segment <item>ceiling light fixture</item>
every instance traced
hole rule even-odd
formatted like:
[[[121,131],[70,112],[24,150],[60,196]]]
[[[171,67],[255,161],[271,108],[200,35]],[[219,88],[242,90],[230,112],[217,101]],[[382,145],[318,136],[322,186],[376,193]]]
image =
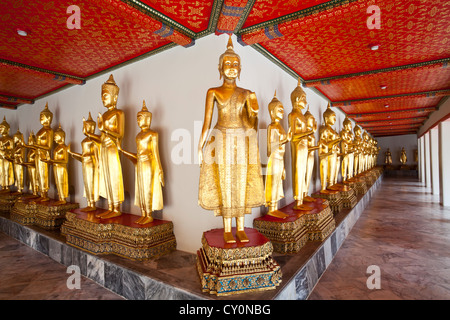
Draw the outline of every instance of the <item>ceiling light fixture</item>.
[[[388,108],[390,106],[387,104],[383,106],[386,108]]]
[[[375,44],[369,44],[369,48],[374,51],[379,49],[380,45],[377,43],[373,43]]]
[[[387,85],[382,85],[379,87],[383,90],[385,90],[387,87]]]
[[[23,29],[17,28],[16,30],[17,34],[19,34],[21,36],[26,36],[30,33],[29,32]]]

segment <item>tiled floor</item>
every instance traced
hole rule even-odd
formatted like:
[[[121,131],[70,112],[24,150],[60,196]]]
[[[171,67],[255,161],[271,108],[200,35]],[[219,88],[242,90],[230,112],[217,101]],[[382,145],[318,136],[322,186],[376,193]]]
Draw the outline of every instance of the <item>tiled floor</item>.
[[[367,208],[356,223],[335,257],[310,296],[309,300],[326,299],[450,299],[450,209],[445,209],[439,205],[438,197],[432,195],[414,180],[385,178],[382,184],[375,193]],[[123,298],[82,276],[80,290],[67,288],[68,273],[66,267],[12,238],[0,232],[0,300],[13,299],[53,299],[57,300],[98,299],[121,299]],[[366,282],[371,274],[365,273],[371,264],[380,268],[380,289],[368,289]]]
[[[450,299],[450,209],[440,206],[438,196],[434,196],[415,180],[398,179],[385,177],[382,184],[364,212],[353,228],[328,268],[324,273],[309,297],[310,300],[326,299],[351,300],[400,299],[417,300]],[[379,268],[380,289],[368,289],[367,282],[374,285],[374,270],[366,274],[367,268],[373,264]]]
[[[101,300],[124,299],[84,276],[80,276],[80,289],[69,289],[67,285],[68,280],[74,273],[67,273],[67,268],[63,265],[56,262],[47,256],[0,232],[0,300],[88,300],[92,299]],[[74,277],[69,280],[69,284],[74,284],[75,282],[70,280]]]

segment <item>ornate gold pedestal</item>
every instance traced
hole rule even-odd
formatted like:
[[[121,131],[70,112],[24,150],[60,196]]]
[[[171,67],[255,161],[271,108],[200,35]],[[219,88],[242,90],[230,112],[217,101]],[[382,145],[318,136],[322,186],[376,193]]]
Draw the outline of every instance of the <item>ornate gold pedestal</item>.
[[[331,208],[327,200],[319,198],[316,198],[314,204],[315,210],[307,211],[302,216],[305,222],[305,227],[307,228],[308,236],[310,241],[322,241],[329,235],[330,235],[335,228],[335,222]],[[311,205],[311,202],[306,204]]]
[[[140,216],[124,213],[119,217],[108,219],[99,219],[94,216],[107,210],[101,209],[87,213],[77,209],[67,212],[66,219],[60,230],[66,237],[66,242],[71,245],[86,251],[95,255],[108,254],[113,254],[134,260],[145,260],[158,257],[168,253],[176,249],[176,240],[173,231],[173,222],[156,219],[152,222],[144,225],[134,223]]]
[[[366,184],[366,180],[362,177],[360,176],[356,176],[348,180],[349,182],[353,184],[353,189],[355,193],[356,196],[360,195],[364,195],[367,192],[368,188]]]
[[[16,201],[20,195],[21,194],[13,192],[7,191],[9,192],[0,192],[0,213],[10,213]]]
[[[330,187],[330,189],[334,190],[339,192],[342,200],[343,206],[343,208],[353,208],[357,203],[357,199],[355,191],[347,184],[342,184],[338,183]]]
[[[298,252],[305,245],[307,241],[323,240],[335,229],[335,223],[332,211],[327,200],[316,198],[311,202],[305,202],[305,204],[313,208],[310,210],[294,210],[295,202],[279,210],[289,216],[284,219],[282,219],[268,215],[254,219],[253,226],[260,232],[270,239],[276,252],[285,254]]]
[[[334,215],[338,213],[343,209],[344,205],[342,197],[340,192],[339,191],[331,190],[326,190],[325,194],[319,191],[310,195],[314,198],[319,198],[327,200],[330,207]]]
[[[12,220],[24,225],[35,225],[48,230],[58,230],[65,220],[66,212],[79,207],[79,203],[56,204],[57,200],[52,199],[44,202],[36,201],[36,199],[31,196],[25,196],[16,202],[11,210],[11,218]]]
[[[226,244],[223,239],[223,229],[214,229],[203,233],[202,242],[202,247],[197,252],[197,268],[201,281],[202,291],[221,296],[253,291],[266,290],[273,289],[281,283],[281,270],[279,265],[273,260],[272,255],[273,247],[271,242],[263,235],[255,229],[249,228],[244,229],[250,241],[246,243],[239,242],[232,244]],[[231,231],[235,234],[235,228]]]

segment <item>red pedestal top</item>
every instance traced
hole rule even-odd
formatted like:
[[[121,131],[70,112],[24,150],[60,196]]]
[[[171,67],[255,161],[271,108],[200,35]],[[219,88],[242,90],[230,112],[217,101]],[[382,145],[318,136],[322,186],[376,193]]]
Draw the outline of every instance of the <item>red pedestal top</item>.
[[[294,209],[295,202],[292,203],[278,210],[284,213],[290,215],[284,219],[279,218],[268,215],[263,216],[255,219],[255,220],[259,220],[284,223],[287,222],[294,222],[300,217],[305,214],[316,214],[320,212],[325,208],[323,203],[325,199],[318,198],[314,198],[314,202],[304,202],[305,205],[312,207],[312,210],[298,210]]]
[[[145,224],[138,224],[134,222],[142,216],[126,213],[122,213],[122,215],[118,217],[107,219],[102,219],[95,217],[95,215],[104,212],[108,210],[104,209],[98,209],[94,211],[86,212],[81,211],[81,209],[74,209],[70,212],[76,213],[76,217],[79,219],[86,220],[94,223],[103,224],[119,224],[135,228],[147,228],[159,225],[166,223],[170,223],[170,221],[162,220],[158,219],[154,219],[153,222]]]
[[[249,239],[249,242],[241,242],[237,240],[236,233],[236,228],[232,228],[232,233],[236,240],[236,243],[229,244],[225,243],[223,235],[225,229],[222,228],[218,229],[214,229],[204,232],[204,236],[207,242],[210,247],[217,247],[223,249],[231,249],[236,248],[251,247],[260,246],[270,241],[269,239],[255,229],[251,228],[244,228],[246,234]]]

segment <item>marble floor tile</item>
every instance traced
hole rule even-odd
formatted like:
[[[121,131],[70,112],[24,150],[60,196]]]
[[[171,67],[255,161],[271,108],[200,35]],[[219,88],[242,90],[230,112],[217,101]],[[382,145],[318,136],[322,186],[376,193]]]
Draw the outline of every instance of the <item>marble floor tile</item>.
[[[0,300],[123,300],[123,297],[117,295],[84,276],[80,276],[80,289],[69,289],[67,285],[67,280],[71,274],[67,273],[67,268],[63,265],[56,262],[49,257],[8,236],[0,232]]]
[[[450,209],[440,206],[438,197],[434,196],[415,180],[383,177],[381,186],[373,196],[361,217],[355,224],[331,263],[307,299],[312,300],[419,300],[450,299],[450,252],[448,244],[450,243]],[[380,289],[368,289],[367,282],[372,273],[367,273],[367,268],[371,265],[379,266],[380,273]]]

